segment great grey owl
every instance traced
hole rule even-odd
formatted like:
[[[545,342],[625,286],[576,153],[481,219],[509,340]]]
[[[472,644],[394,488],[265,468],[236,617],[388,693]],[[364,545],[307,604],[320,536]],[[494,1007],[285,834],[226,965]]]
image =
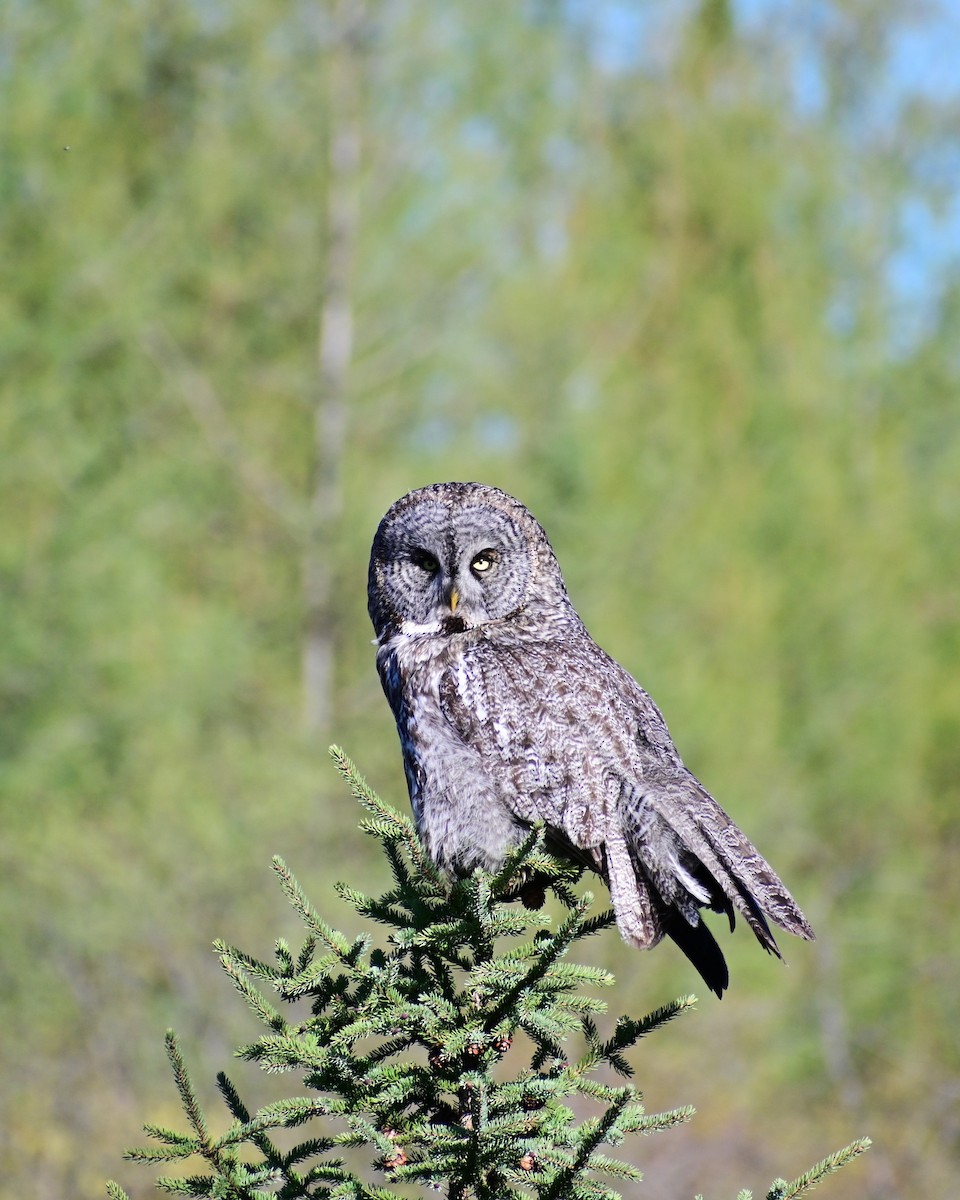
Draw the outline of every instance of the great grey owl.
[[[658,708],[634,679],[592,640],[567,595],[559,566],[543,528],[520,502],[496,488],[474,483],[444,483],[411,492],[395,502],[381,521],[372,546],[368,587],[369,611],[377,636],[377,669],[396,720],[416,826],[433,861],[450,872],[466,873],[479,866],[493,871],[535,822],[544,822],[552,845],[596,870],[608,884],[621,937],[636,947],[651,948],[668,934],[719,997],[728,984],[728,970],[720,948],[699,914],[702,907],[744,918],[767,951],[780,956],[766,918],[809,940],[814,932],[775,872],[682,762]]]

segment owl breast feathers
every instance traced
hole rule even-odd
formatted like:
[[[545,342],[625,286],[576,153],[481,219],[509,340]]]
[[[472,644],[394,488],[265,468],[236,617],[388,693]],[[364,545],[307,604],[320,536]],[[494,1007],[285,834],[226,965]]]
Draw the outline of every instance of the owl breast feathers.
[[[681,761],[660,712],[645,691],[591,639],[567,596],[557,561],[543,529],[521,503],[495,488],[473,483],[434,484],[404,496],[385,514],[374,540],[369,569],[369,611],[377,634],[377,668],[396,720],[417,829],[431,857],[447,871],[494,870],[536,821],[545,823],[552,844],[597,871],[607,881],[620,932],[626,942],[645,949],[670,936],[719,997],[729,983],[726,962],[700,911],[705,908],[726,914],[732,927],[739,912],[768,952],[781,956],[766,918],[808,940],[814,933],[776,873]]]

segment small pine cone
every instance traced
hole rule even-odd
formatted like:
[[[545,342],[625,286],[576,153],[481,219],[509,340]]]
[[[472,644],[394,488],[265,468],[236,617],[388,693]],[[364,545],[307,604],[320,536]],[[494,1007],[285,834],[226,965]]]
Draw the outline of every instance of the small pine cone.
[[[384,1170],[391,1171],[407,1164],[409,1160],[405,1152],[401,1147],[395,1152],[384,1159]]]
[[[526,1171],[532,1171],[536,1164],[536,1156],[531,1152],[526,1152],[521,1158],[519,1164],[521,1170]]]
[[[442,1070],[448,1061],[446,1056],[443,1051],[442,1047],[434,1046],[428,1053],[428,1063],[432,1070],[436,1072]]]
[[[468,1044],[465,1051],[466,1054],[471,1057],[479,1057],[483,1052],[483,1043],[474,1041]]]
[[[537,877],[535,877],[522,885],[519,894],[523,907],[529,911],[536,911],[543,907],[546,897],[545,889]]]
[[[505,1054],[510,1048],[512,1044],[512,1036],[505,1034],[498,1037],[494,1043],[495,1048],[501,1055]]]

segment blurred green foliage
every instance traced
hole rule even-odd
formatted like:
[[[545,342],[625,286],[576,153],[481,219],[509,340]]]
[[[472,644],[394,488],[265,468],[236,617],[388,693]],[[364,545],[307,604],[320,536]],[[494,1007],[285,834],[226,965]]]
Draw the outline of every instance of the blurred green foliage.
[[[889,57],[906,19],[892,5],[833,0],[815,18],[747,23],[723,3],[643,9],[639,52],[607,60],[624,6],[379,2],[368,9],[362,44],[363,155],[344,506],[332,567],[338,584],[336,735],[390,801],[405,795],[394,732],[373,668],[365,606],[365,560],[378,517],[402,491],[437,479],[478,478],[518,494],[546,525],[590,631],[654,693],[688,762],[781,870],[821,935],[814,948],[788,946],[789,972],[762,958],[743,935],[729,941],[733,989],[636,1063],[651,1108],[695,1103],[699,1118],[646,1160],[648,1200],[762,1181],[863,1132],[877,1143],[862,1168],[834,1181],[834,1196],[944,1194],[957,1169],[960,787],[960,405],[960,279],[947,262],[922,302],[892,286],[907,206],[936,213],[957,179],[942,167],[952,102],[890,86]],[[0,745],[2,984],[0,1196],[96,1193],[142,1122],[173,1117],[159,1030],[172,1023],[215,1071],[242,1035],[242,1013],[223,1004],[210,944],[218,936],[267,948],[286,920],[267,877],[269,854],[282,853],[322,904],[334,882],[376,871],[316,739],[300,728],[301,531],[250,479],[278,480],[294,507],[307,504],[315,401],[317,318],[323,283],[332,9],[320,2],[12,0],[0,17]],[[637,957],[609,934],[595,946],[643,1011],[691,988],[688,966],[668,949]],[[817,105],[799,103],[794,82],[801,69],[819,80]]]

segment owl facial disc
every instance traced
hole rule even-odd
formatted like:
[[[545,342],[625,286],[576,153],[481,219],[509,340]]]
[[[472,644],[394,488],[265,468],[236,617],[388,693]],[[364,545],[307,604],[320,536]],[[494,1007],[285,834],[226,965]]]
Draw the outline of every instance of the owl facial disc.
[[[479,485],[451,484],[428,487],[404,496],[386,514],[375,537],[370,565],[369,610],[379,639],[397,632],[410,636],[438,635],[451,636],[505,619],[521,611],[541,587],[533,588],[536,577],[554,573],[561,589],[559,570],[540,527],[517,501],[496,489]]]

